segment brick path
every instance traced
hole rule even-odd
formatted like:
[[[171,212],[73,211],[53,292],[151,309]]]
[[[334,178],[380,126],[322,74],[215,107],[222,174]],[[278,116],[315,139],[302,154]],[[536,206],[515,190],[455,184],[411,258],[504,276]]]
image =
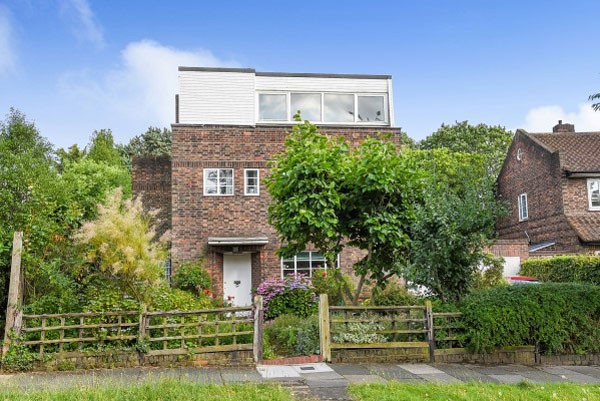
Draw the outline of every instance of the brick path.
[[[348,400],[346,388],[351,383],[381,383],[391,380],[403,382],[426,382],[451,383],[465,381],[475,381],[491,383],[518,383],[524,381],[539,383],[555,382],[600,383],[600,367],[576,366],[551,366],[531,367],[519,365],[487,366],[448,364],[410,364],[402,365],[380,364],[347,365],[308,364],[284,366],[261,366],[255,368],[142,368],[46,373],[32,373],[8,375],[0,375],[0,386],[8,385],[23,388],[63,388],[69,386],[94,385],[103,383],[124,384],[140,383],[165,379],[183,380],[207,384],[227,384],[245,382],[277,382],[290,389],[299,398],[308,398],[326,400]]]

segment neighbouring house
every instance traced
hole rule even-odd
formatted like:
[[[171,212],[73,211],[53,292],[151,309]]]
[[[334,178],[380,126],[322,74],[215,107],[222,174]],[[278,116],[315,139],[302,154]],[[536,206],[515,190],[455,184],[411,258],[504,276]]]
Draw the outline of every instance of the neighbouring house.
[[[263,182],[269,173],[268,161],[284,150],[284,139],[294,124],[293,115],[300,109],[302,117],[318,125],[322,133],[344,137],[354,144],[367,137],[382,132],[393,134],[390,139],[399,143],[401,130],[394,127],[392,81],[390,75],[368,75],[258,72],[253,69],[179,67],[179,91],[175,103],[175,122],[172,126],[172,159],[136,159],[133,168],[133,186],[135,195],[142,194],[156,207],[168,208],[172,235],[172,264],[204,257],[213,281],[214,291],[239,306],[251,303],[251,290],[265,279],[295,273],[310,275],[314,269],[325,266],[325,259],[316,249],[307,249],[290,259],[281,259],[276,253],[280,246],[276,232],[268,222],[268,206],[271,200]],[[363,256],[358,250],[349,248],[338,256],[338,266],[347,272]]]
[[[600,250],[600,132],[575,132],[575,125],[559,122],[550,133],[529,133],[521,129],[517,130],[497,181],[498,196],[508,204],[509,214],[497,222],[496,228],[501,242],[517,244],[526,240],[530,257],[560,254],[585,253],[594,253]]]

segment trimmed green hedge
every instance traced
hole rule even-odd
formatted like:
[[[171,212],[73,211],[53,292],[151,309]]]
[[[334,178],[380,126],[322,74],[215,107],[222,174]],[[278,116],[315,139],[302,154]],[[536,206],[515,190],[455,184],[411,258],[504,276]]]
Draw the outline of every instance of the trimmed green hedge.
[[[542,353],[552,354],[600,352],[600,286],[572,283],[549,283],[536,285],[522,285],[499,287],[471,294],[461,303],[460,308],[464,315],[464,323],[466,328],[467,346],[474,353],[491,352],[498,347],[526,345],[537,345]]]
[[[521,267],[520,274],[524,276],[534,276],[545,282],[577,282],[590,283],[600,285],[600,257],[596,256],[558,256],[550,258],[538,258],[526,260]]]

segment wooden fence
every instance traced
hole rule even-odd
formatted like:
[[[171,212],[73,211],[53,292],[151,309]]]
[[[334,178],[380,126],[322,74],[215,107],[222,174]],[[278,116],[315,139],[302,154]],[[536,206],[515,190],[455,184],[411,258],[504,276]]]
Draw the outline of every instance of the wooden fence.
[[[434,313],[430,301],[423,305],[397,306],[329,306],[327,294],[321,294],[319,302],[319,322],[321,351],[324,361],[331,361],[332,350],[354,349],[411,348],[427,348],[429,352],[429,361],[435,361],[435,349],[457,348],[462,346],[462,316],[461,312],[439,313]]]
[[[62,355],[97,351],[111,345],[115,348],[138,350],[142,348],[149,355],[176,355],[205,352],[227,352],[243,350],[253,350],[255,362],[262,360],[262,330],[263,320],[262,297],[256,296],[254,306],[220,308],[191,311],[164,311],[140,312],[136,311],[100,312],[28,315],[18,313],[17,324],[13,328],[17,335],[11,340],[13,344],[26,346],[41,356],[51,354]]]

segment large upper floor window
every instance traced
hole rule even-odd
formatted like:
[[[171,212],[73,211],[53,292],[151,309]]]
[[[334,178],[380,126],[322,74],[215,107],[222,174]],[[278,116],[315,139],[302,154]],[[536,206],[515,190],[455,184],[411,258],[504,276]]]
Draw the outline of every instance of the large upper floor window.
[[[314,271],[315,270],[327,268],[327,263],[324,255],[316,251],[303,251],[291,258],[282,258],[281,261],[282,276],[284,277],[290,275],[302,274],[311,278]],[[339,267],[339,255],[338,255],[336,267]]]
[[[587,182],[588,198],[589,210],[600,210],[600,178],[595,178],[593,179],[588,179]]]
[[[294,122],[293,117],[300,110],[302,119],[314,122],[349,124],[357,123],[362,124],[383,124],[388,121],[387,108],[387,99],[384,94],[335,93],[325,92],[271,92],[271,93],[258,93],[258,120],[264,122]]]
[[[519,221],[523,221],[528,219],[528,213],[527,194],[525,193],[518,195],[518,203]]]
[[[204,169],[204,195],[215,196],[226,196],[233,195],[234,191],[234,184],[233,169],[227,168],[222,169],[212,168]]]

